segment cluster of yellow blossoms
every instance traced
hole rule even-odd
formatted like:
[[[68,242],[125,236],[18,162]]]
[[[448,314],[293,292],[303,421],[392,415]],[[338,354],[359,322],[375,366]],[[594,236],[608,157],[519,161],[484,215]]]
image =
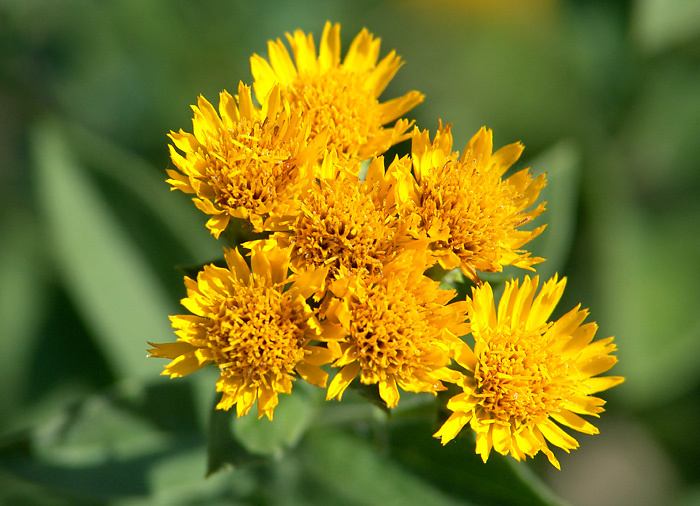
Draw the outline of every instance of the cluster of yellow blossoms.
[[[168,171],[171,188],[193,195],[194,204],[210,217],[205,225],[217,238],[228,229],[247,227],[259,238],[225,250],[226,268],[208,264],[195,279],[185,278],[187,297],[181,302],[192,314],[170,317],[178,338],[174,343],[152,344],[151,356],[172,359],[163,373],[178,378],[212,363],[219,368],[220,409],[235,407],[241,417],[257,402],[257,414],[271,419],[280,393],[290,394],[296,377],[327,389],[327,399],[339,399],[354,380],[376,388],[389,409],[398,405],[401,391],[438,393],[451,385],[457,392],[446,405],[453,413],[436,434],[445,445],[468,424],[476,432],[476,450],[486,461],[491,449],[519,460],[543,451],[558,468],[548,442],[567,451],[579,445],[558,424],[590,435],[598,431],[579,414],[598,416],[604,401],[590,395],[621,383],[621,377],[595,377],[615,364],[613,338],[593,342],[595,323],[582,324],[587,312],[576,308],[554,322],[548,320],[563,292],[565,280],[551,279],[537,293],[538,277],[507,283],[497,308],[490,285],[480,281],[478,272],[499,272],[507,264],[527,269],[542,261],[521,248],[545,228],[521,229],[544,211],[544,204],[534,205],[546,181],[525,169],[503,177],[524,149],[518,142],[493,151],[492,132],[482,127],[460,153],[452,150],[450,126],[440,126],[433,137],[400,117],[424,99],[418,91],[381,103],[379,97],[402,63],[394,51],[379,61],[380,41],[363,29],[340,61],[340,26],[325,24],[318,54],[312,36],[299,31],[286,35],[292,55],[281,40],[268,42],[269,58],[251,57],[253,88],[239,83],[236,97],[222,91],[217,109],[202,96],[194,107],[193,132],[170,133],[173,169]],[[474,285],[471,296],[462,301],[424,273],[437,264],[444,271],[459,269]],[[394,144],[411,138],[411,155],[385,161],[382,155]]]

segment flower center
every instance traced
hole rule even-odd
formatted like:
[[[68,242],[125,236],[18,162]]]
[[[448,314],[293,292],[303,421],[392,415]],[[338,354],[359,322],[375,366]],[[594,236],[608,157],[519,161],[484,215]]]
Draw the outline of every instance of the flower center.
[[[407,377],[415,376],[415,371],[432,370],[431,364],[424,364],[425,354],[437,332],[429,326],[427,312],[410,293],[400,286],[389,285],[372,285],[361,299],[354,295],[350,300],[350,307],[353,317],[350,331],[351,337],[357,349],[357,357],[362,369],[362,378],[374,381],[383,380],[389,375],[397,375]]]
[[[305,357],[304,344],[308,317],[303,306],[291,300],[288,295],[272,288],[255,286],[254,280],[249,286],[237,286],[235,292],[220,302],[219,308],[212,308],[212,314],[217,315],[211,322],[208,333],[208,344],[213,352],[218,366],[232,377],[245,378],[247,383],[256,386],[262,384],[268,386],[271,381],[293,373],[295,366]]]
[[[516,430],[522,424],[538,423],[552,412],[558,412],[562,402],[571,391],[566,380],[567,364],[557,355],[550,354],[547,350],[542,335],[542,329],[534,331],[526,331],[522,328],[514,329],[502,326],[491,335],[480,355],[474,375],[477,385],[474,396],[481,398],[481,404],[493,417],[512,424]]]
[[[338,68],[321,75],[301,75],[293,82],[289,84],[284,94],[286,99],[295,107],[310,111],[313,117],[312,130],[312,138],[323,130],[330,129],[329,148],[333,147],[342,153],[355,154],[360,147],[368,142],[381,126],[377,99],[373,95],[371,91],[362,86],[366,76],[348,72]]]
[[[509,232],[517,223],[512,203],[516,195],[512,186],[503,182],[500,177],[490,171],[479,167],[478,160],[464,162],[449,160],[444,166],[432,168],[430,175],[422,179],[421,186],[422,191],[419,213],[426,231],[435,223],[441,229],[447,228],[449,232],[449,239],[435,242],[433,248],[440,250],[452,250],[463,262],[472,263],[478,258],[488,258],[495,255],[497,260],[498,249],[505,243]]]
[[[299,176],[296,160],[290,156],[290,144],[280,139],[280,126],[271,127],[268,120],[261,124],[243,117],[233,130],[222,131],[219,139],[211,139],[211,146],[203,155],[207,165],[207,170],[210,183],[217,193],[215,200],[225,208],[233,209],[243,207],[258,214],[269,213],[278,202],[286,197],[290,187],[295,184]]]
[[[384,212],[376,206],[371,197],[362,191],[362,184],[357,178],[331,181],[323,180],[314,184],[312,189],[301,203],[301,210],[291,227],[292,235],[289,241],[293,243],[293,255],[308,265],[319,266],[326,265],[331,267],[330,276],[336,275],[342,265],[352,273],[363,269],[372,275],[380,272],[383,264],[394,252],[395,224],[397,217],[386,217]]]

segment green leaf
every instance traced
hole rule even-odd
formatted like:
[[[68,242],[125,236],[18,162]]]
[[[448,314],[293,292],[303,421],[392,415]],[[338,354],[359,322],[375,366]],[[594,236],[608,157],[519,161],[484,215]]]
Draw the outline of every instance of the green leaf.
[[[419,423],[395,425],[390,433],[392,455],[395,460],[447,493],[479,504],[525,506],[554,506],[563,504],[528,467],[526,463],[519,463],[510,457],[504,457],[493,452],[485,464],[475,452],[475,440],[467,434],[461,435],[443,447],[437,439],[430,436],[438,429],[427,422],[423,421]]]
[[[545,280],[550,278],[557,272],[562,276],[562,270],[569,256],[576,232],[576,215],[578,203],[581,165],[581,151],[572,141],[561,141],[533,160],[531,166],[535,176],[546,172],[547,184],[540,194],[539,201],[547,202],[546,211],[535,220],[535,225],[547,224],[545,230],[536,238],[523,248],[542,258],[546,261],[535,266],[536,272]]]
[[[265,459],[248,451],[232,434],[232,428],[236,421],[235,416],[235,409],[227,411],[216,409],[217,400],[212,406],[210,420],[210,424],[208,436],[207,467],[207,476],[211,476],[221,470],[229,468],[235,469],[249,465],[263,462]]]
[[[98,506],[104,503],[94,499],[90,499],[73,495],[63,490],[59,490],[58,487],[53,488],[40,485],[24,479],[23,478],[5,470],[0,470],[0,504],[23,506]]]
[[[94,396],[58,415],[53,417],[38,428],[33,437],[34,456],[44,462],[67,467],[88,467],[98,465],[111,460],[122,460],[133,459],[158,452],[168,447],[168,437],[150,422],[138,414],[119,405],[115,400],[105,396]]]
[[[389,504],[445,506],[450,505],[468,505],[469,503],[456,500],[437,488],[422,474],[414,474],[380,453],[370,444],[362,438],[331,430],[315,430],[309,432],[299,451],[305,475],[310,476],[321,487],[325,487],[327,495],[334,501],[358,505],[385,505]]]
[[[638,44],[644,49],[650,52],[656,52],[664,50],[673,45],[690,41],[700,36],[700,3],[695,0],[635,0],[632,20],[632,31]]]
[[[697,268],[697,259],[700,252],[700,236],[690,233],[700,215],[700,207],[686,208],[683,215],[673,213],[663,218],[640,210],[624,193],[613,188],[609,191],[615,196],[614,204],[601,200],[597,207],[597,247],[599,256],[602,299],[594,314],[602,315],[597,320],[606,331],[601,338],[614,332],[620,363],[612,370],[612,374],[627,376],[627,382],[618,388],[625,394],[619,400],[641,408],[667,404],[697,386],[700,380],[700,370],[697,365],[697,358],[700,354],[700,319],[697,314],[697,302],[700,298],[700,273]]]
[[[391,415],[391,411],[384,400],[380,396],[378,383],[367,385],[362,383],[359,379],[355,379],[350,383],[349,388],[359,394],[364,399],[380,409],[387,415]]]
[[[279,394],[279,403],[274,410],[274,421],[270,421],[266,417],[257,418],[254,407],[248,415],[238,418],[233,425],[233,433],[238,442],[248,451],[254,454],[269,456],[279,455],[286,449],[295,445],[303,435],[308,426],[313,414],[313,405],[303,389],[297,387],[291,395]]]
[[[189,196],[182,195],[181,192],[171,192],[170,187],[165,181],[167,176],[164,168],[159,171],[142,159],[105,138],[76,124],[66,123],[65,130],[80,159],[85,161],[89,170],[107,177],[132,194],[159,220],[159,224],[166,228],[190,256],[193,261],[221,256],[221,246],[204,226],[207,217],[196,209]]]
[[[37,126],[31,133],[31,143],[36,171],[37,193],[43,209],[50,246],[45,252],[53,255],[68,291],[109,361],[121,376],[132,378],[155,377],[159,368],[155,361],[146,361],[146,341],[167,341],[172,339],[167,317],[174,310],[159,282],[148,268],[145,259],[106,207],[94,185],[72,155],[59,124],[46,122]]]
[[[3,350],[0,354],[0,370],[4,374],[0,386],[0,425],[3,429],[14,421],[19,412],[19,408],[32,399],[28,386],[28,379],[32,373],[32,354],[39,340],[40,325],[46,316],[49,302],[48,291],[49,267],[42,257],[41,245],[36,233],[38,224],[26,214],[19,213],[0,228],[0,290],[0,321],[2,325]]]
[[[187,412],[192,406],[186,391],[172,382],[144,389],[137,387],[115,389],[109,394],[91,396],[45,419],[33,429],[16,435],[14,441],[6,440],[0,453],[0,468],[11,470],[15,481],[16,497],[33,497],[35,491],[46,492],[48,504],[57,503],[62,496],[70,498],[69,504],[79,504],[118,497],[161,497],[170,499],[162,504],[187,504],[178,500],[188,496],[199,497],[230,487],[220,480],[207,483],[204,478],[205,450],[203,438],[196,432]],[[159,395],[171,400],[168,406],[158,405],[154,398]]]

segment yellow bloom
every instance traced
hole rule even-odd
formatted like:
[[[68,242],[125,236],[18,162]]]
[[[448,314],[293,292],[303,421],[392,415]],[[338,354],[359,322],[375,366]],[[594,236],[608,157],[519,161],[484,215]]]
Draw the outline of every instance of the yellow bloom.
[[[446,405],[453,413],[436,434],[444,444],[453,439],[467,423],[476,433],[476,452],[486,461],[492,449],[504,455],[509,454],[518,460],[532,457],[540,451],[546,454],[551,464],[559,469],[559,463],[549,448],[548,442],[567,451],[578,447],[577,441],[564,431],[557,423],[586,434],[597,434],[598,430],[578,414],[599,416],[604,400],[589,395],[610,388],[625,380],[619,376],[595,377],[611,368],[618,360],[610,354],[616,349],[612,337],[592,342],[598,326],[594,323],[582,324],[588,313],[578,306],[553,323],[548,319],[562,295],[566,280],[557,281],[556,276],[545,284],[535,298],[539,279],[526,277],[521,286],[515,281],[507,284],[496,311],[491,286],[487,283],[473,290],[473,298],[468,311],[468,317],[475,342],[474,351],[464,343],[454,359],[469,372],[463,382],[463,392],[454,396]]]
[[[339,167],[336,157],[332,154],[325,158],[319,170],[320,177],[302,197],[298,214],[283,225],[288,230],[275,235],[282,245],[291,245],[293,268],[298,271],[315,267],[328,267],[329,279],[338,276],[342,268],[350,274],[376,274],[404,248],[410,246],[417,247],[419,242],[411,239],[396,212],[397,193],[402,181],[410,178],[410,162],[408,158],[396,159],[385,172],[383,157],[376,158],[370,163],[364,182],[358,178],[359,162],[348,170]]]
[[[195,194],[195,205],[211,217],[206,225],[217,238],[227,226],[231,217],[249,220],[257,232],[265,230],[267,217],[288,214],[296,204],[294,198],[311,180],[310,165],[316,162],[323,148],[323,136],[317,137],[317,142],[308,142],[309,123],[305,121],[300,111],[291,111],[280,102],[279,88],[275,87],[262,99],[262,109],[255,108],[252,102],[250,88],[240,83],[237,96],[238,106],[231,95],[224,91],[220,94],[219,112],[203,97],[199,98],[198,105],[194,107],[193,134],[182,131],[169,134],[173,143],[170,147],[171,158],[178,170],[167,170],[172,188]]]
[[[314,113],[314,121],[312,129],[314,135],[330,127],[329,147],[347,156],[357,156],[363,159],[382,153],[392,145],[408,137],[405,133],[412,124],[403,119],[396,122],[392,128],[382,128],[382,126],[397,119],[423,100],[424,96],[414,90],[401,97],[382,103],[377,100],[401,65],[401,61],[394,51],[378,62],[380,42],[364,28],[354,39],[342,64],[340,58],[340,24],[325,24],[318,57],[312,35],[306,35],[300,30],[286,36],[294,56],[294,62],[281,39],[268,42],[269,62],[257,55],[252,55],[251,64],[256,96],[262,100],[276,84],[280,84],[282,97],[290,103],[292,108]]]
[[[272,419],[279,393],[290,393],[295,372],[312,384],[325,387],[328,375],[318,366],[331,362],[334,358],[330,350],[309,343],[320,336],[320,324],[305,300],[314,289],[314,279],[325,276],[324,272],[307,272],[303,279],[288,279],[288,252],[278,248],[274,241],[258,241],[251,244],[251,271],[242,256],[236,250],[224,250],[228,268],[206,265],[196,279],[185,278],[188,296],[181,303],[194,314],[172,316],[171,321],[179,338],[175,343],[152,344],[151,356],[173,359],[162,373],[172,378],[184,376],[213,362],[219,367],[221,374],[216,386],[223,396],[216,408],[227,410],[236,404],[238,417],[247,414],[257,398],[258,416]],[[285,291],[285,285],[291,282],[291,286]]]
[[[327,398],[341,398],[344,391],[359,373],[362,384],[378,384],[379,394],[389,407],[395,407],[399,400],[399,387],[405,391],[434,393],[445,388],[441,381],[459,381],[461,374],[447,368],[453,349],[461,342],[457,336],[464,334],[467,328],[463,321],[466,304],[462,302],[446,305],[455,296],[453,291],[438,289],[439,283],[423,275],[425,260],[419,252],[407,252],[384,268],[382,276],[370,277],[366,276],[344,277],[334,283],[331,289],[335,296],[325,309],[326,320],[322,322],[324,336],[328,341],[328,346],[340,355],[333,366],[341,368],[328,387]]]
[[[544,225],[531,231],[521,231],[516,228],[531,221],[544,211],[544,203],[529,211],[525,210],[533,205],[545,183],[545,176],[541,175],[533,180],[526,168],[503,180],[502,175],[519,157],[524,147],[519,143],[510,144],[492,154],[492,131],[483,128],[471,139],[460,157],[458,152],[452,152],[452,137],[449,125],[439,129],[432,144],[427,130],[413,136],[412,153],[416,183],[412,196],[414,232],[417,236],[426,237],[432,241],[432,249],[442,267],[448,270],[459,267],[470,280],[478,282],[477,270],[487,272],[499,272],[505,264],[528,268],[544,260],[517,249],[541,233]]]

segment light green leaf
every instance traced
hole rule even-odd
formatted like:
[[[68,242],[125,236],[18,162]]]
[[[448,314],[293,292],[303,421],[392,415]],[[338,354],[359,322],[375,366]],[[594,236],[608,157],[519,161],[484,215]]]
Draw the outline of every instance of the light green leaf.
[[[313,406],[309,398],[301,388],[296,388],[291,395],[279,394],[279,405],[274,410],[274,421],[270,421],[265,417],[259,419],[254,406],[249,414],[236,420],[233,425],[233,433],[238,442],[248,451],[254,454],[270,456],[280,455],[287,448],[294,446],[299,440],[308,426],[313,414]]]
[[[221,246],[204,226],[208,217],[195,208],[190,196],[184,195],[180,192],[172,192],[165,180],[167,176],[164,168],[159,171],[142,159],[105,138],[76,124],[66,124],[66,130],[80,158],[90,165],[85,168],[107,177],[138,198],[149,211],[159,220],[158,224],[166,228],[190,256],[186,261],[207,260],[221,256]]]
[[[102,396],[95,396],[87,399],[82,403],[51,418],[37,429],[33,438],[34,455],[40,460],[49,464],[70,467],[84,467],[95,466],[113,460],[123,460],[137,458],[162,451],[168,447],[168,438],[147,420],[135,413],[119,407],[112,399]]]
[[[673,45],[683,43],[691,40],[700,36],[700,3],[696,0],[637,0],[634,4],[634,9],[632,19],[632,31],[637,42],[643,49],[652,52],[662,51]]]
[[[224,469],[231,468],[235,469],[261,462],[264,458],[249,452],[232,434],[232,428],[236,421],[235,408],[227,411],[215,409],[218,401],[212,404],[208,437],[207,466],[207,476],[210,476]]]
[[[97,342],[120,376],[132,378],[154,377],[159,371],[158,363],[146,360],[147,341],[166,341],[171,339],[167,315],[175,312],[161,285],[149,269],[143,256],[105,206],[96,188],[72,155],[58,123],[42,123],[32,131],[31,140],[36,173],[37,191],[44,215],[50,247],[45,250],[54,257],[65,284],[78,310],[94,333]]]

